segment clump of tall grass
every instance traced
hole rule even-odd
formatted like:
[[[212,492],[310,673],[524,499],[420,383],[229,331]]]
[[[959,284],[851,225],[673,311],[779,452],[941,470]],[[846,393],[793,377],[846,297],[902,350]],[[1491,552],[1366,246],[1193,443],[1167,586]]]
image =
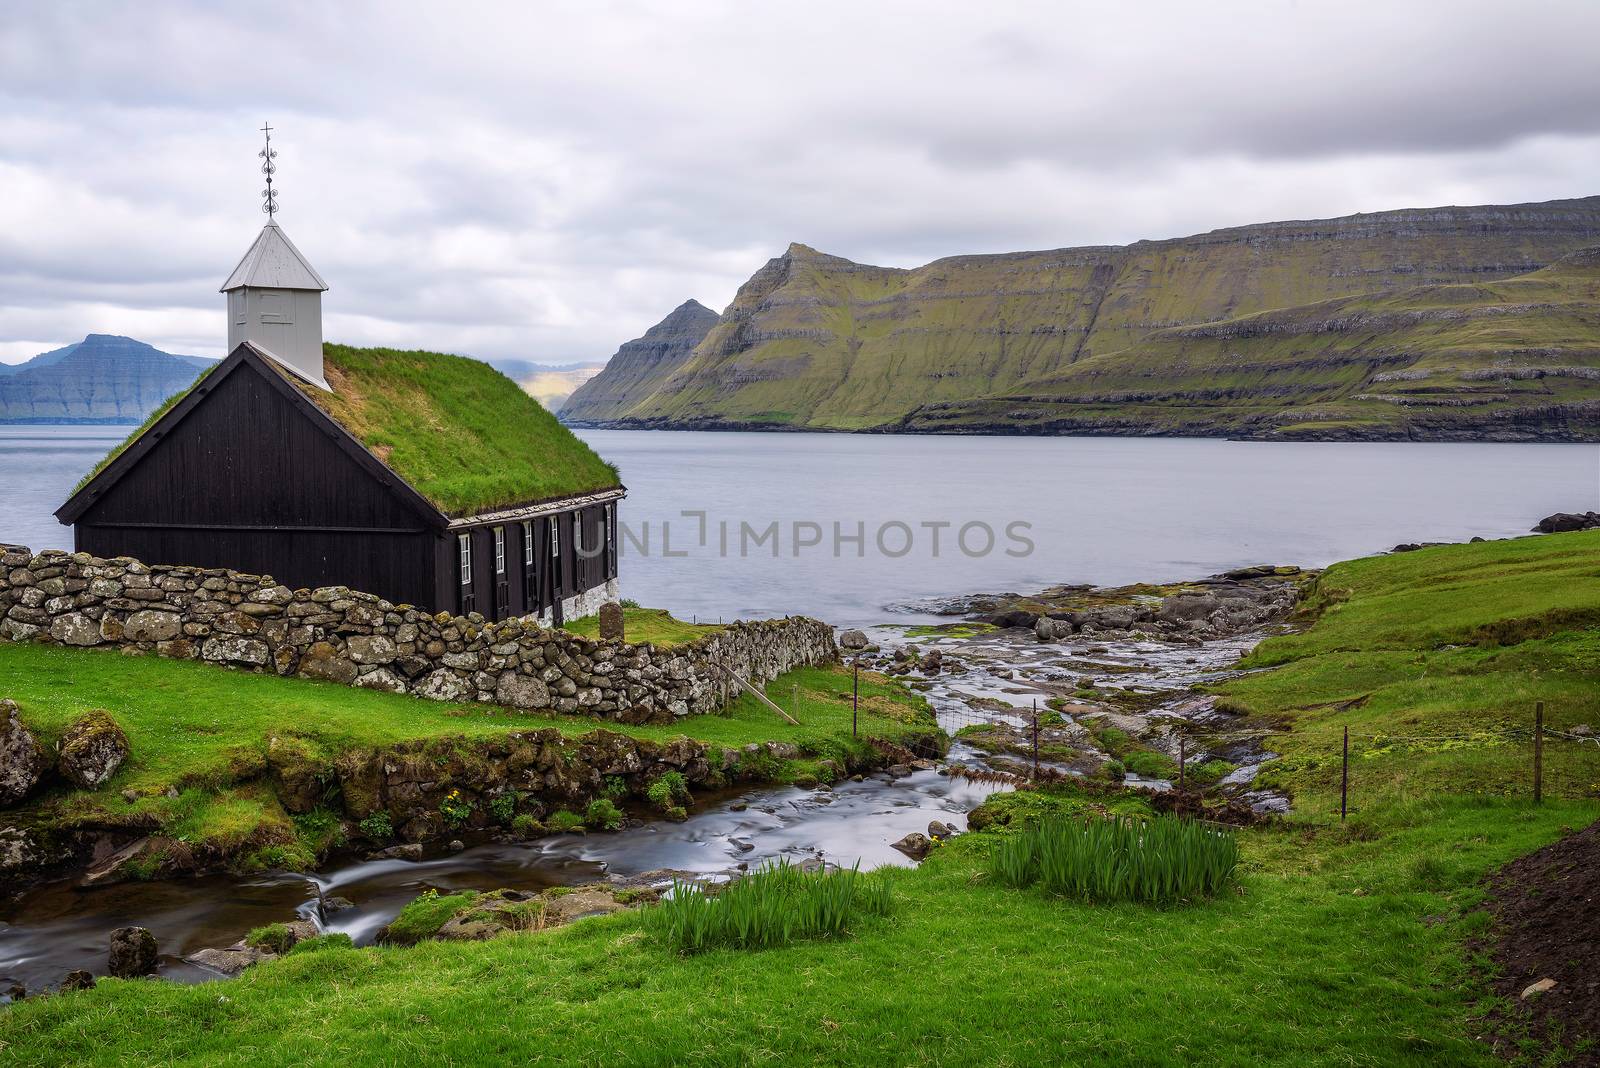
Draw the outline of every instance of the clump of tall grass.
[[[644,913],[645,929],[665,943],[687,954],[722,947],[753,949],[784,945],[799,940],[846,935],[859,918],[888,915],[893,909],[892,894],[880,876],[860,873],[859,868],[807,872],[782,860],[719,888],[675,880],[671,893]]]
[[[1232,878],[1239,859],[1238,845],[1231,832],[1210,828],[1194,820],[1164,815],[1147,821],[1131,818],[1053,819],[1001,840],[990,857],[989,876],[1006,886],[1023,887],[1038,884],[1048,893],[1099,903],[1131,901],[1158,905],[1214,895]]]

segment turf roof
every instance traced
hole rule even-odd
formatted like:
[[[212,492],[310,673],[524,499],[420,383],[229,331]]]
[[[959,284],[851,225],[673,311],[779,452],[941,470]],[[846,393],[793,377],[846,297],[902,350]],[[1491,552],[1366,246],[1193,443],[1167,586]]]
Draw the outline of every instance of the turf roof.
[[[445,353],[324,345],[324,373],[334,392],[329,393],[292,378],[303,393],[445,514],[456,516],[620,487],[617,472],[507,376],[481,361]]]
[[[336,392],[328,393],[284,372],[289,381],[444,514],[458,516],[621,487],[617,472],[514,382],[487,364],[453,354],[324,345],[324,373]],[[75,494],[194,388],[193,384],[167,400],[123,442],[114,448],[76,487]]]

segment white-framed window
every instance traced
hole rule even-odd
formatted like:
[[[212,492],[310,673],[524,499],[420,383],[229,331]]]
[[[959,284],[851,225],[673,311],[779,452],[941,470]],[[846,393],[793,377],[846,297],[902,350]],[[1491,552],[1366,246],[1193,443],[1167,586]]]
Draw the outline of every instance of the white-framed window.
[[[472,562],[471,539],[469,534],[463,533],[458,536],[459,566],[461,585],[470,586],[472,582]]]
[[[550,537],[551,545],[551,554],[552,558],[559,557],[559,526],[556,517],[552,516],[549,520]]]
[[[495,571],[496,575],[505,575],[507,563],[506,558],[505,531],[503,527],[494,527],[493,532]]]
[[[533,525],[531,521],[522,523],[523,531],[524,563],[531,566],[534,561],[534,542]]]

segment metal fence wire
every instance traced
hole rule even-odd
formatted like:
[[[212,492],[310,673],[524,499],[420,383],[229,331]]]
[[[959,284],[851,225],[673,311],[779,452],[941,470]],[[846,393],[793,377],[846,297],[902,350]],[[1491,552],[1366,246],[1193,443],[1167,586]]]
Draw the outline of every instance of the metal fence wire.
[[[1269,750],[1273,739],[1297,738],[1294,756],[1283,760],[1294,769],[1322,775],[1325,786],[1338,786],[1340,819],[1356,809],[1365,761],[1396,755],[1424,758],[1453,752],[1473,761],[1475,792],[1500,796],[1526,796],[1538,804],[1547,796],[1569,798],[1600,796],[1600,731],[1591,725],[1557,729],[1545,724],[1543,703],[1537,703],[1522,725],[1509,718],[1498,726],[1438,732],[1363,732],[1344,727],[1323,752],[1305,753],[1304,732],[1261,730],[1233,731],[1177,722],[1174,785],[1184,789],[1191,762],[1224,746],[1252,740]],[[954,736],[967,727],[999,730],[1009,735],[1004,753],[1011,767],[1020,762],[1031,779],[1061,777],[1045,760],[1041,776],[1039,737],[1060,722],[1059,713],[1035,706],[990,712],[968,709],[939,709],[940,724]]]

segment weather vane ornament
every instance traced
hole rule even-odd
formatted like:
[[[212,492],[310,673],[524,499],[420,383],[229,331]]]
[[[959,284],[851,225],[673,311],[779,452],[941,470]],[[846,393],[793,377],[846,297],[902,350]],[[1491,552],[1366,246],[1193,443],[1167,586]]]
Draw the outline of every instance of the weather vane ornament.
[[[265,123],[262,128],[265,138],[265,146],[257,155],[262,160],[261,169],[266,177],[266,185],[261,194],[263,201],[262,210],[269,215],[269,223],[274,221],[273,217],[278,207],[277,194],[273,187],[273,176],[277,168],[274,161],[279,153],[271,147],[271,126]]]

